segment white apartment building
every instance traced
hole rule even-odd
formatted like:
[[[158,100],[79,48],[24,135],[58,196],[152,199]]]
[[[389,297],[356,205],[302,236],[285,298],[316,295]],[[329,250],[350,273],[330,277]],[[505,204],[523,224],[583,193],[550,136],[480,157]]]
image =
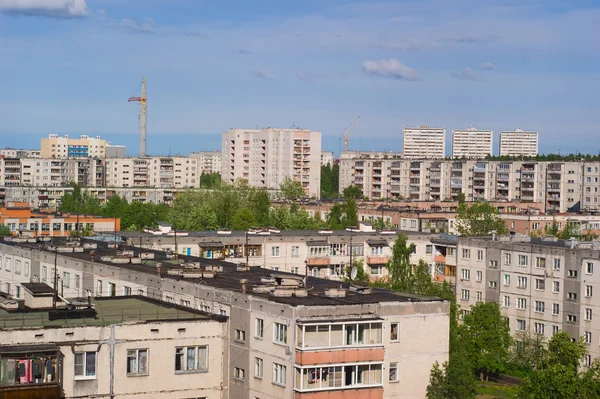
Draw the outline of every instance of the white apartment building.
[[[300,182],[307,196],[320,197],[321,137],[321,133],[303,129],[262,128],[257,130],[249,129],[232,129],[222,134],[222,177],[225,182],[232,183],[239,179],[245,179],[250,186],[271,189],[279,189],[280,185],[288,178]]]
[[[330,165],[333,166],[334,162],[334,153],[329,151],[322,151],[321,154],[321,165],[324,166]]]
[[[339,189],[341,195],[346,187],[353,185],[361,189],[363,195],[369,198],[380,198],[385,199],[393,197],[393,192],[399,191],[401,182],[400,175],[395,173],[401,164],[402,153],[386,152],[377,152],[343,151],[340,156],[339,171]]]
[[[41,145],[40,158],[105,158],[105,147],[110,144],[98,136],[92,137],[86,135],[82,135],[78,138],[71,138],[67,135],[63,136],[56,134],[51,134],[46,138],[41,139]]]
[[[490,130],[482,130],[473,127],[466,129],[452,130],[452,158],[483,159],[489,156],[493,155],[493,132]]]
[[[499,145],[499,156],[520,156],[533,157],[538,155],[538,132],[528,131],[524,131],[521,129],[517,129],[513,131],[506,131],[500,132]]]
[[[406,159],[441,159],[445,157],[445,128],[431,128],[425,124],[418,127],[403,127],[403,154]]]
[[[105,165],[106,187],[143,187],[168,188],[199,188],[200,173],[198,165],[199,159],[192,157],[145,157],[143,158],[106,158]]]
[[[0,149],[0,157],[13,158],[40,158],[40,150],[22,149],[16,149],[6,148],[4,149]]]
[[[198,158],[198,169],[201,175],[203,173],[207,174],[216,173],[222,174],[221,173],[222,156],[220,151],[217,150],[213,151],[203,151],[195,153],[190,153],[190,158]]]

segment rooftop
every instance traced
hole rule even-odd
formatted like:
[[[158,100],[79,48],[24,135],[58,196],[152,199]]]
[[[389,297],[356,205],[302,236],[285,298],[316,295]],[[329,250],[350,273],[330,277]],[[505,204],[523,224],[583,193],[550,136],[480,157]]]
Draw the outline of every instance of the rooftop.
[[[139,296],[129,296],[127,297],[118,297],[96,298],[92,302],[96,311],[96,318],[71,318],[50,320],[48,310],[42,311],[10,312],[0,309],[0,329],[13,329],[33,327],[64,327],[87,326],[97,326],[135,322],[168,321],[199,320],[213,320],[224,321],[227,317],[209,314],[197,310]]]

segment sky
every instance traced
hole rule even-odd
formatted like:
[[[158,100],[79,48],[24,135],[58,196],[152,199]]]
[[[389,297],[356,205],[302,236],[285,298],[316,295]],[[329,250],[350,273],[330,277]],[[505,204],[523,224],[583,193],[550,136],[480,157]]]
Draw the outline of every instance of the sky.
[[[450,131],[472,126],[497,131],[519,129],[539,131],[540,152],[600,152],[600,0],[561,1],[557,0],[408,0],[404,1],[330,0],[0,0],[0,147],[38,148],[40,138],[51,133],[101,135],[115,144],[127,144],[129,156],[138,154],[138,103],[127,103],[128,97],[138,94],[142,76],[148,80],[148,153],[157,155],[219,149],[221,133],[232,127],[300,127],[322,132],[324,149],[338,152],[343,129],[361,116],[350,141],[350,149],[402,151],[402,126],[426,125],[447,128],[447,153],[450,149]]]

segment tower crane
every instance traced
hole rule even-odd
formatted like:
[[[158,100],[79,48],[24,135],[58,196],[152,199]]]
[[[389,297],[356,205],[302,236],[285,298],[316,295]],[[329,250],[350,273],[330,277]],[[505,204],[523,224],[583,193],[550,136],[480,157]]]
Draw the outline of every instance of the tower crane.
[[[140,130],[140,157],[146,157],[146,118],[147,108],[146,85],[146,78],[144,77],[141,84],[141,96],[137,97],[130,97],[127,102],[140,102],[139,124]]]
[[[357,125],[358,121],[361,117],[359,115],[355,120],[344,129],[344,134],[340,137],[340,141],[342,138],[344,142],[344,151],[348,151],[349,139]]]

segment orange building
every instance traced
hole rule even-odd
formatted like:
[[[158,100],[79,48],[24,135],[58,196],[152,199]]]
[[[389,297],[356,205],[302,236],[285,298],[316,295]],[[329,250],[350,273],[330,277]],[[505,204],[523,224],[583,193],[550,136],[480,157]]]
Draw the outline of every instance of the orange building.
[[[9,206],[4,208],[0,208],[0,223],[8,226],[11,231],[14,235],[37,236],[69,236],[72,231],[81,230],[79,231],[90,230],[93,232],[105,232],[120,231],[120,219],[88,215],[78,215],[58,212],[34,210],[29,207],[27,203],[14,202],[8,204]]]

